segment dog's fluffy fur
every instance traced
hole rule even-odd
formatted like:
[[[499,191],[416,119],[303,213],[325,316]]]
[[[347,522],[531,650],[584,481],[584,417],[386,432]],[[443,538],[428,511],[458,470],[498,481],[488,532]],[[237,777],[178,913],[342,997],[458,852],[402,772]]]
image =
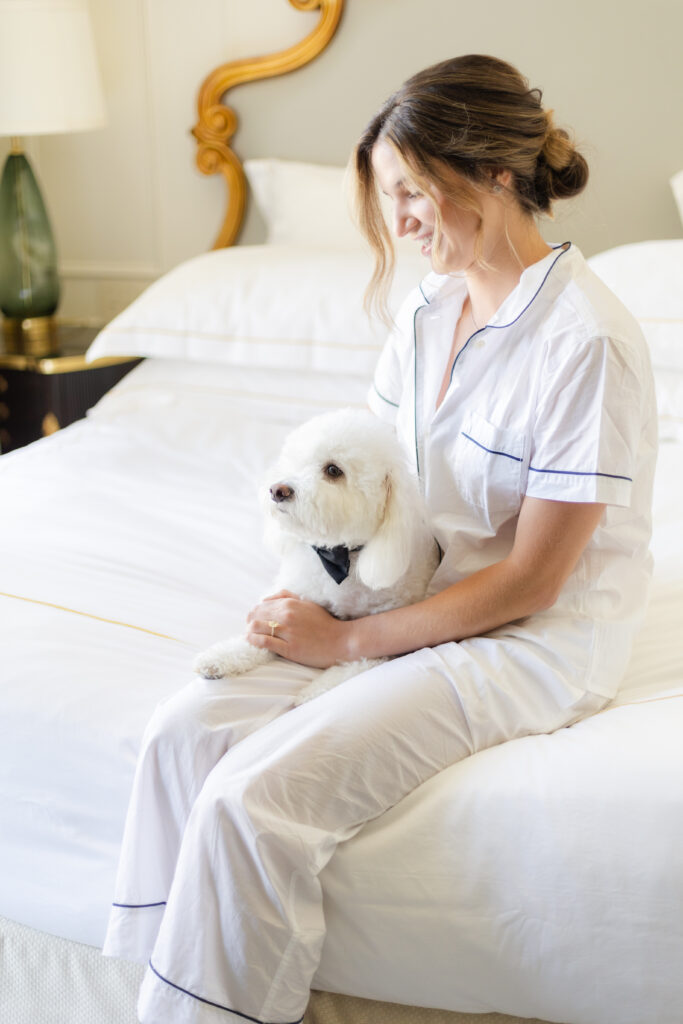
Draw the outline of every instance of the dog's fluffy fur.
[[[346,409],[313,418],[294,430],[287,439],[269,485],[263,493],[267,541],[281,557],[281,566],[272,591],[286,589],[322,606],[340,619],[357,618],[421,600],[438,561],[437,546],[431,533],[417,483],[411,475],[392,429],[369,413]],[[276,657],[240,637],[210,647],[195,660],[195,671],[208,679],[239,675]],[[296,700],[299,704],[385,659],[335,665],[321,674]],[[313,547],[334,548],[343,544],[351,551],[349,576],[339,584],[327,572]]]

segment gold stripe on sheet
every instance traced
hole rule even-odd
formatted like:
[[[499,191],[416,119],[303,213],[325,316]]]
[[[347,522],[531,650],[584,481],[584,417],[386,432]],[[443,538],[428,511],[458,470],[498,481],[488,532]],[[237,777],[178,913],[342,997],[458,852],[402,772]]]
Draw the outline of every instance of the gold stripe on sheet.
[[[17,600],[55,609],[121,627],[131,629],[189,647],[195,646],[186,641],[136,625],[108,618],[46,601],[0,591],[0,597]],[[608,705],[589,717],[594,717],[623,708],[683,698],[683,693],[679,694],[669,694],[656,697]]]
[[[22,601],[85,617],[98,621],[134,630],[159,638],[171,641],[189,647],[195,646],[180,639],[136,625],[112,619],[42,600],[4,592],[0,592],[0,597]]]

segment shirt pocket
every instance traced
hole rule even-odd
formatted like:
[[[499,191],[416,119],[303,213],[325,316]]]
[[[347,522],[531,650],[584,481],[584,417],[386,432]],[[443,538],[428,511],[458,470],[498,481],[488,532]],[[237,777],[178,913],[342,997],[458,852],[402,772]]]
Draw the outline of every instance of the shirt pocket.
[[[454,464],[457,489],[466,502],[486,512],[489,522],[495,527],[520,510],[521,492],[525,450],[525,436],[516,430],[497,426],[475,412],[469,412],[454,445]]]

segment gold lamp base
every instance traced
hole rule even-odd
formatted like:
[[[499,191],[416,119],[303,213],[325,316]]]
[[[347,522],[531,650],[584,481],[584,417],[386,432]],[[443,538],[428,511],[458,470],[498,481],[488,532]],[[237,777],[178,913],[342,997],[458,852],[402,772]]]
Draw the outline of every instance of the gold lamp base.
[[[17,354],[40,358],[57,355],[59,351],[56,323],[54,318],[50,316],[23,319],[13,318],[4,318],[2,323],[5,351],[9,354]]]

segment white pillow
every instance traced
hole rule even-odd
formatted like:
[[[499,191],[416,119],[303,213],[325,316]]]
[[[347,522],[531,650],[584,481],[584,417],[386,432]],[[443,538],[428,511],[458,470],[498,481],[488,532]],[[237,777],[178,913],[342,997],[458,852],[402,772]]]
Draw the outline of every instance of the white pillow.
[[[340,167],[268,158],[244,161],[244,170],[258,208],[266,224],[267,242],[271,244],[328,247],[367,251],[367,245],[354,222],[352,211],[350,172]],[[416,244],[407,237],[392,239],[399,260],[414,260],[419,257]],[[382,198],[385,215],[389,224],[391,220],[391,202]]]
[[[88,351],[88,360],[115,355],[133,355],[218,363],[267,369],[308,370],[359,375],[369,380],[388,330],[383,323],[368,318],[362,307],[364,291],[370,277],[372,261],[368,253],[288,246],[241,246],[209,252],[180,265],[155,282],[99,334]],[[410,289],[416,286],[429,265],[422,259],[398,267],[394,282],[392,306],[394,310]]]
[[[268,243],[281,245],[326,246],[359,250],[365,244],[353,222],[344,168],[275,159],[254,159],[245,161],[244,170],[258,208],[266,224]]]
[[[683,238],[637,243],[621,246],[591,257],[588,261],[593,270],[621,300],[639,322],[648,341],[654,369],[683,371]]]

